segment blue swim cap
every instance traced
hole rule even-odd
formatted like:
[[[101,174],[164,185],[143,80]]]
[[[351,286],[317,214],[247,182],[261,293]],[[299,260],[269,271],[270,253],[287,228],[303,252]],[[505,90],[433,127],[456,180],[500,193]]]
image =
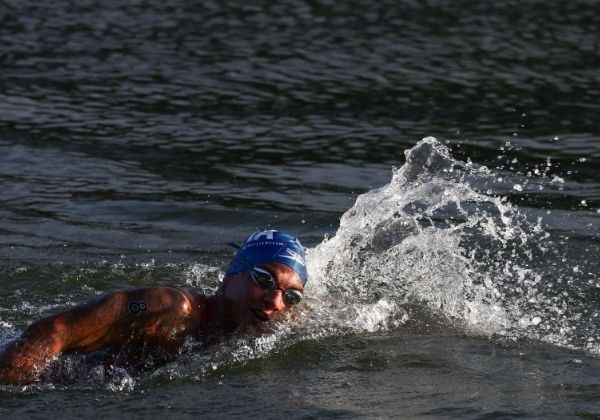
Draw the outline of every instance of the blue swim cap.
[[[307,281],[308,277],[306,267],[305,251],[298,239],[289,234],[275,230],[265,230],[255,232],[248,237],[241,246],[232,243],[228,244],[239,250],[226,271],[226,275],[235,274],[246,270],[255,265],[265,263],[280,263],[297,272],[304,285]]]

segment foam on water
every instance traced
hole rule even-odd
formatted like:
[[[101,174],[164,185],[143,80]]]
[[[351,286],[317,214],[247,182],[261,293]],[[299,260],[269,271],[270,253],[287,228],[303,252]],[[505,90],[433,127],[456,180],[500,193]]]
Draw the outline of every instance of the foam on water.
[[[470,334],[516,338],[531,338],[569,347],[593,349],[597,345],[594,331],[584,331],[577,325],[584,318],[597,317],[597,313],[581,303],[576,297],[577,270],[570,270],[560,248],[543,228],[541,219],[532,220],[505,198],[490,195],[488,186],[496,180],[494,174],[485,167],[454,159],[447,148],[434,138],[428,137],[406,152],[406,164],[393,172],[392,180],[388,185],[359,196],[354,206],[342,216],[339,229],[333,238],[324,240],[309,255],[311,279],[308,290],[311,304],[323,323],[357,330],[372,331],[375,327],[391,328],[411,319],[411,304],[437,315]],[[318,309],[322,302],[339,302],[344,309]]]

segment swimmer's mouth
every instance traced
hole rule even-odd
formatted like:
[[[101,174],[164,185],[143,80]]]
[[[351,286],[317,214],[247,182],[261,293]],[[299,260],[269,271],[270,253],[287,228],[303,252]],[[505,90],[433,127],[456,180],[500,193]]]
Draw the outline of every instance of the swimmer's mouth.
[[[251,309],[252,313],[262,322],[266,322],[269,320],[267,316],[261,310],[255,309]]]

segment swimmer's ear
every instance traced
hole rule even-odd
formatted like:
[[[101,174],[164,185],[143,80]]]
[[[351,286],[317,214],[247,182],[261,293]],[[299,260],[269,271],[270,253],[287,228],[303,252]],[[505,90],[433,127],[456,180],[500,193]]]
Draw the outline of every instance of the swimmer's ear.
[[[219,290],[221,290],[230,285],[230,284],[234,284],[236,281],[240,276],[239,277],[240,272],[235,274],[225,274],[223,278],[219,287]]]
[[[231,275],[226,275],[228,274],[224,275],[219,285],[218,290],[222,290],[230,281]]]

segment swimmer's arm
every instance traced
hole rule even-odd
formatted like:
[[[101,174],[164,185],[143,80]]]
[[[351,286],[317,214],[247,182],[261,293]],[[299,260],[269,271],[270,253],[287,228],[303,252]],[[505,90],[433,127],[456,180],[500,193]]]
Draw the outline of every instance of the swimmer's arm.
[[[129,336],[143,325],[145,313],[134,313],[128,308],[131,302],[143,301],[152,306],[154,313],[167,313],[186,305],[174,305],[175,301],[181,302],[182,292],[172,288],[148,288],[111,292],[59,314],[53,315],[34,322],[24,332],[21,337],[8,345],[0,354],[0,382],[14,384],[34,382],[39,373],[61,354],[88,353],[121,345]]]

